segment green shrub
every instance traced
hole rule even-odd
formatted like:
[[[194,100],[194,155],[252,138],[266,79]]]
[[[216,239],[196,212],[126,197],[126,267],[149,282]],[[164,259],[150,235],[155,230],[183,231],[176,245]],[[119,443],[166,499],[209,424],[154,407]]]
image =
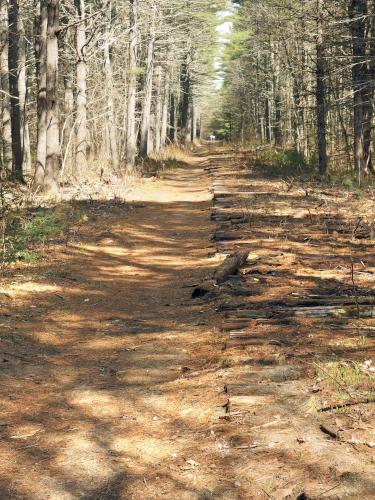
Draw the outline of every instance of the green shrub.
[[[260,159],[258,159],[258,163],[261,167],[263,172],[270,176],[279,177],[287,177],[294,176],[311,175],[312,171],[312,167],[307,163],[303,154],[295,149],[289,149],[281,151],[267,151],[263,153]]]
[[[349,189],[354,187],[354,179],[348,176],[343,176],[341,180],[341,185]]]
[[[302,174],[306,166],[306,162],[303,154],[294,149],[290,149],[274,153],[274,164],[276,171],[289,175],[294,174]]]

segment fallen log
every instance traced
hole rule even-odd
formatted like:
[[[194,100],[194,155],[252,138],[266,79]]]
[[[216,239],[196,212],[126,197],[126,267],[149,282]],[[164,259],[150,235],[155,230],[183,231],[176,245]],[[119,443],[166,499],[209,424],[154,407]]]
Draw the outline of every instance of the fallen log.
[[[240,268],[244,266],[249,256],[249,252],[237,252],[228,256],[220,266],[216,270],[213,277],[217,284],[225,282],[232,275],[237,274]]]
[[[370,404],[375,403],[375,399],[373,398],[364,398],[366,399],[350,400],[342,403],[338,403],[319,408],[317,412],[329,412],[327,411],[337,410],[352,406],[364,404]]]
[[[192,294],[192,298],[202,297],[208,293],[213,291],[218,285],[223,283],[229,279],[232,276],[238,273],[239,269],[244,266],[248,258],[249,252],[235,252],[227,257],[219,267],[215,271],[212,278],[205,281],[195,288]]]

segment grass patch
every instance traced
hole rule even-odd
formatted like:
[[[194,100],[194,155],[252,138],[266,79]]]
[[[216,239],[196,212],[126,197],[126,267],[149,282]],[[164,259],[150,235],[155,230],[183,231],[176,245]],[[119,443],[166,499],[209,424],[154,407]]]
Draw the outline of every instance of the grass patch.
[[[371,368],[371,363],[367,362],[362,363],[352,361],[350,362],[338,361],[321,364],[316,366],[316,376],[320,378],[327,389],[335,391],[340,398],[345,400],[359,393],[364,394],[370,398],[375,396],[375,373]]]
[[[153,153],[147,159],[141,167],[141,172],[145,175],[159,176],[172,171],[177,168],[185,167],[191,159],[191,155],[189,150],[176,145],[171,145],[159,151],[159,153]]]
[[[64,204],[52,209],[43,209],[16,211],[11,212],[7,215],[4,236],[4,242],[2,252],[2,259],[3,267],[14,262],[21,261],[32,264],[42,260],[45,249],[46,243],[52,239],[59,237],[65,238],[68,230],[75,219],[75,217],[70,206]]]

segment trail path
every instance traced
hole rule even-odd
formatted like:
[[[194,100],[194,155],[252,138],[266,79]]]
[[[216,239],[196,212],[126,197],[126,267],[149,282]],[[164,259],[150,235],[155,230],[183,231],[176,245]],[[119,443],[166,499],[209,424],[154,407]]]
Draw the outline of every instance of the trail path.
[[[333,439],[319,431],[321,419],[308,411],[310,380],[305,378],[311,366],[306,367],[307,325],[288,324],[291,315],[280,314],[273,322],[269,312],[284,306],[268,303],[289,295],[293,278],[295,292],[297,277],[272,275],[294,262],[294,250],[280,249],[280,241],[271,241],[270,234],[279,239],[269,211],[279,202],[280,186],[257,180],[246,172],[240,181],[231,171],[237,160],[230,151],[218,150],[198,153],[192,163],[135,188],[132,204],[88,203],[79,208],[85,213],[85,223],[77,229],[79,240],[49,249],[53,259],[33,270],[23,269],[8,279],[1,298],[2,404],[0,427],[0,498],[33,500],[118,499],[209,499],[296,498],[303,493],[314,498],[375,498],[370,449]],[[192,286],[211,273],[220,261],[220,253],[240,246],[236,235],[228,239],[228,224],[252,251],[252,262],[243,277],[234,278],[214,297],[191,300]],[[243,221],[217,212],[235,209],[237,199],[230,199],[228,188],[236,179],[245,191],[245,181],[261,194],[257,214],[253,200]],[[290,206],[278,231],[304,211],[302,194]],[[364,406],[360,418],[362,427],[372,430]],[[267,237],[259,238],[259,222]],[[215,204],[212,208],[212,185],[215,192]],[[369,356],[374,344],[367,345]],[[320,341],[307,349],[313,351]],[[258,303],[249,307],[248,300]]]

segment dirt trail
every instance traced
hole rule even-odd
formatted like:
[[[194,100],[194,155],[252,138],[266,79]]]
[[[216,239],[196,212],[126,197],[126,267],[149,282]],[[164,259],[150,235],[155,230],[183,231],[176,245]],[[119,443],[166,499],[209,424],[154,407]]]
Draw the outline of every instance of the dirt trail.
[[[214,310],[231,301],[230,289],[238,291],[239,279],[235,279],[215,297],[191,300],[191,286],[201,281],[221,261],[211,237],[222,223],[210,219],[213,210],[211,187],[219,188],[212,169],[210,174],[206,167],[231,166],[236,159],[225,151],[201,152],[191,164],[144,183],[134,191],[132,204],[90,203],[81,207],[87,218],[79,231],[79,242],[50,249],[52,260],[31,270],[23,269],[8,279],[1,298],[2,406],[0,425],[0,498],[33,500],[114,499],[211,499],[294,498],[306,492],[317,498],[374,498],[371,494],[371,457],[351,445],[328,439],[319,429],[320,421],[303,407],[310,397],[303,367],[292,355],[286,364],[287,345],[263,343],[257,347],[230,342],[228,328],[221,328],[227,319]],[[268,326],[273,340],[278,324]],[[274,229],[262,218],[264,231]],[[289,335],[285,324],[278,333]],[[290,355],[297,348],[293,345],[288,347]],[[335,496],[338,484],[341,496]]]
[[[50,499],[101,498],[105,499],[196,498],[206,488],[220,486],[202,454],[210,437],[209,421],[217,417],[218,406],[217,386],[209,375],[196,379],[200,369],[209,367],[215,356],[216,349],[207,307],[196,306],[190,301],[191,288],[182,288],[200,279],[210,265],[207,258],[212,230],[209,220],[211,200],[208,175],[199,165],[191,165],[159,180],[147,182],[134,192],[135,202],[131,208],[102,204],[89,206],[85,232],[80,243],[59,254],[58,265],[38,270],[39,277],[25,273],[8,284],[6,291],[15,298],[11,301],[5,296],[7,315],[2,317],[4,335],[12,335],[8,343],[4,342],[1,432],[1,498]]]

